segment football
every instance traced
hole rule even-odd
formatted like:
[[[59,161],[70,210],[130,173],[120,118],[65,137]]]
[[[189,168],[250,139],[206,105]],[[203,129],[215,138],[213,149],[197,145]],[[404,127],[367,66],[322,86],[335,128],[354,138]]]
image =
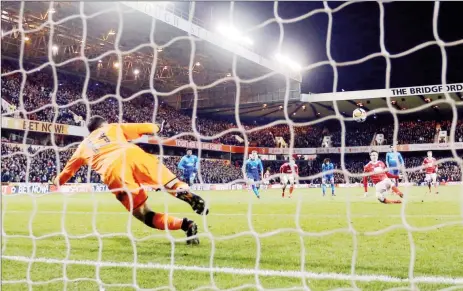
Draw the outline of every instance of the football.
[[[361,108],[358,108],[353,111],[353,119],[358,122],[364,122],[366,120],[367,114],[365,110]]]

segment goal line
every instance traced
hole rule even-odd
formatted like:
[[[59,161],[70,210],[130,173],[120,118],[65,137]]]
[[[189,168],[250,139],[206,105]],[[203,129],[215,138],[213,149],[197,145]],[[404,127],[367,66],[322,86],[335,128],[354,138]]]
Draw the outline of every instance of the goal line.
[[[91,261],[89,260],[64,260],[45,258],[31,258],[20,256],[2,256],[2,259],[7,260],[28,263],[41,263],[54,264],[77,265],[101,267],[115,267],[145,269],[155,269],[171,271],[171,270],[197,272],[219,273],[241,275],[251,275],[281,277],[321,280],[354,281],[361,281],[368,282],[370,281],[396,283],[408,283],[412,282],[417,283],[444,284],[463,284],[463,277],[454,278],[441,276],[419,276],[411,278],[402,278],[383,275],[368,274],[368,275],[333,273],[321,273],[301,271],[291,271],[255,269],[223,267],[206,267],[196,266],[176,265],[145,263],[121,262]],[[16,284],[18,281],[3,281],[2,284]]]

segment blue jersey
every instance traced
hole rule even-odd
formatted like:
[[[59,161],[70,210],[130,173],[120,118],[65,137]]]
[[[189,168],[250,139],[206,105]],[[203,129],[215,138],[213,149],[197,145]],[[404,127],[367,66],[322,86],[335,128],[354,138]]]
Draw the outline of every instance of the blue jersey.
[[[398,167],[401,165],[404,165],[404,161],[400,153],[398,152],[388,152],[386,155],[386,163],[387,167],[391,168]],[[399,173],[399,169],[392,169],[388,171],[394,175],[398,175]]]
[[[198,157],[194,155],[189,156],[185,155],[186,156],[183,156],[178,165],[178,168],[183,171],[184,174],[196,173],[197,172],[198,162]]]
[[[334,165],[331,163],[325,164],[327,163],[323,163],[322,166],[322,170],[323,178],[329,179],[333,178],[334,174],[333,172],[327,173],[330,171],[334,170]]]
[[[252,160],[254,159],[248,159],[246,162],[246,173],[249,178],[253,178],[255,180],[260,180],[260,173],[263,173],[263,166],[261,160],[257,158],[258,159]]]
[[[404,165],[404,161],[401,154],[398,152],[388,152],[386,155],[386,163],[387,167],[391,168],[396,167],[400,167],[398,166]],[[398,169],[396,170],[390,170],[393,171],[398,171]]]

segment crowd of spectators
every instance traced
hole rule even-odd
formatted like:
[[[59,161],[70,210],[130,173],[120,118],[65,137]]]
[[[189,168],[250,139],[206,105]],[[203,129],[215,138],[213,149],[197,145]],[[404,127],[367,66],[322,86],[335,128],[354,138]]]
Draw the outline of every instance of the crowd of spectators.
[[[373,123],[365,123],[349,122],[345,122],[345,146],[360,146],[369,145],[372,143],[375,133],[379,132],[382,129],[378,129],[377,125]],[[341,147],[341,141],[342,131],[340,126],[329,128],[329,133],[331,136],[332,146],[337,147]]]
[[[424,143],[433,143],[436,133],[436,121],[419,121],[421,122],[413,121],[406,122],[401,122],[400,127],[398,133],[398,144],[409,143],[415,144]],[[388,133],[393,133],[393,126],[390,131],[389,129]],[[392,139],[392,134],[391,134],[391,141]]]
[[[21,145],[2,143],[1,148],[2,157],[1,182],[39,182],[46,183],[52,181],[56,174],[58,169],[63,167],[71,156],[73,152],[73,148],[55,150],[51,148],[38,147],[26,146],[24,150]],[[242,166],[242,159],[231,162],[227,160],[207,159],[201,159],[200,173],[203,183],[228,183],[236,180],[243,179]],[[356,175],[363,173],[363,166],[368,163],[367,159],[361,159],[357,156],[345,156],[344,166],[350,173],[346,175],[342,173],[335,173],[335,183],[345,183],[347,175],[349,183],[361,182],[362,178]],[[305,179],[301,179],[301,183],[312,183],[317,184],[321,182],[321,177],[313,177],[319,175],[323,157],[308,161],[297,160],[301,177],[309,177]],[[411,169],[421,166],[424,157],[413,156],[405,156],[405,164],[409,181],[418,183],[424,180],[425,172]],[[445,162],[439,166],[439,180],[444,181],[461,181],[461,168],[454,162]],[[101,182],[98,175],[84,165],[69,182],[89,182],[96,183]],[[164,164],[180,178],[182,173],[176,168],[181,157],[164,157]],[[265,169],[269,169],[271,174],[278,174],[282,161],[263,161]],[[339,159],[333,158],[335,169],[342,170]]]
[[[58,169],[62,169],[73,153],[74,149],[57,150],[42,147],[39,151],[28,145],[25,151],[20,144],[2,143],[1,148],[2,157],[1,182],[32,182],[47,183],[51,182],[57,173]],[[204,183],[227,183],[238,179],[242,179],[242,174],[241,169],[230,165],[229,161],[223,160],[201,159],[201,177]],[[84,165],[71,179],[70,183],[78,182],[76,183],[86,182],[97,183],[101,182],[99,175]],[[164,157],[164,163],[173,173],[180,177],[182,173],[176,168],[181,157]]]
[[[458,142],[463,142],[463,121],[460,117],[460,119],[458,119],[456,123],[455,134],[455,141]],[[445,120],[441,122],[440,121],[441,130],[444,130],[448,132],[451,132],[451,128],[452,122],[451,120]]]
[[[161,103],[155,106],[154,96],[145,94],[129,98],[133,93],[121,87],[116,98],[115,86],[102,83],[89,82],[87,89],[84,93],[82,87],[84,82],[77,77],[58,73],[58,84],[54,81],[52,73],[43,70],[29,75],[26,79],[22,94],[22,98],[28,119],[52,122],[56,118],[56,122],[72,125],[83,125],[82,120],[87,120],[87,114],[104,116],[111,122],[152,122],[155,115],[157,121],[162,119],[168,121],[163,136],[170,137],[181,134],[190,133],[190,135],[181,137],[185,139],[194,140],[193,131],[193,120],[190,116],[169,106]],[[364,123],[346,122],[345,140],[347,146],[363,146],[372,144],[376,133],[383,133],[387,142],[392,141],[394,127],[390,124],[384,125],[378,122],[368,122]],[[321,147],[323,135],[332,135],[332,146],[341,146],[341,126],[332,124],[298,127],[294,127],[294,147]],[[398,144],[417,143],[433,143],[436,132],[436,122],[432,121],[415,122],[403,121],[399,123]],[[276,147],[276,137],[282,137],[288,145],[291,139],[289,127],[285,125],[279,125],[246,134],[250,146]],[[22,75],[18,74],[2,76],[1,82],[2,98],[17,108],[21,106],[19,98],[21,93]],[[211,137],[229,129],[236,129],[236,124],[231,122],[198,117],[195,121],[196,130],[204,137]],[[234,145],[241,145],[244,138],[238,131],[212,140],[212,142]],[[460,119],[455,133],[457,141],[463,140],[463,124]],[[247,131],[256,128],[257,124],[248,124],[244,126]],[[2,68],[2,73],[7,72],[11,69],[6,62]],[[450,129],[449,122],[444,120],[442,127]],[[51,107],[53,99],[58,106]],[[7,111],[2,107],[2,116]]]

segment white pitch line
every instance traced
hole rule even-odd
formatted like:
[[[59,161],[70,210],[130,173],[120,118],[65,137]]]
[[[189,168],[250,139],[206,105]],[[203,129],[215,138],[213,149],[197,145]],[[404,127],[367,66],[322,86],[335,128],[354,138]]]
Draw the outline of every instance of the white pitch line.
[[[338,273],[322,273],[295,271],[273,270],[248,269],[242,268],[220,267],[213,267],[213,268],[197,266],[173,265],[150,263],[115,262],[94,261],[82,260],[63,260],[47,258],[31,258],[19,256],[2,256],[2,260],[8,260],[28,263],[32,262],[37,263],[76,265],[82,265],[100,267],[117,267],[147,269],[176,270],[183,271],[224,273],[227,274],[250,275],[298,278],[316,279],[319,280],[341,280],[345,281],[349,280],[360,281],[370,281],[400,283],[407,283],[411,281],[417,283],[458,284],[463,284],[463,278],[455,278],[435,276],[419,276],[411,279],[407,278],[401,278],[384,275],[361,275],[357,274],[353,275]]]
[[[96,211],[98,212],[80,211],[66,211],[65,214],[80,215],[87,215],[91,214],[106,215],[130,215],[126,212],[104,212]],[[436,217],[449,218],[462,217],[461,215],[437,214],[433,215],[429,214],[406,214],[405,217],[425,218],[427,217],[431,218]],[[345,214],[300,214],[297,216],[308,217],[333,218],[345,218],[348,216]],[[392,217],[397,218],[401,218],[401,215],[381,215],[359,214],[351,214],[350,217],[364,218],[379,217],[384,218],[388,218]],[[276,213],[252,213],[251,216],[286,216],[293,217],[297,214]],[[246,217],[249,215],[246,213],[211,213],[207,216],[242,216]],[[36,215],[41,214],[63,214],[63,212],[57,211],[43,211],[37,210]],[[6,209],[4,214],[13,213],[29,213],[32,211],[16,210],[10,210]],[[178,215],[185,214],[187,213],[173,212],[169,212],[169,214]]]

